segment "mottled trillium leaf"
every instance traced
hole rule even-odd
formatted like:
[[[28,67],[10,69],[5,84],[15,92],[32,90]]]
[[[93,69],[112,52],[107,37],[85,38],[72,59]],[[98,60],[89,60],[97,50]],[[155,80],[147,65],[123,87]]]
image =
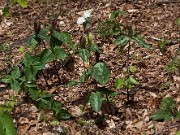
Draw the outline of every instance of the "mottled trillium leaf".
[[[124,35],[123,35],[119,37],[115,40],[115,44],[116,44],[120,47],[124,47],[130,40],[130,38]]]
[[[103,84],[103,85],[107,83],[109,81],[110,77],[110,71],[107,66],[104,62],[100,62],[96,63],[92,69],[92,76],[95,80],[101,84]]]
[[[100,110],[102,103],[103,99],[102,101],[102,97],[99,92],[94,93],[96,92],[91,92],[90,99],[89,97],[89,102],[96,113],[97,112]]]
[[[134,35],[136,36],[133,36],[133,38],[138,44],[139,45],[146,48],[150,50],[154,49],[153,48],[150,44],[147,43],[142,39],[143,38],[138,35]]]
[[[79,55],[83,61],[88,62],[90,57],[90,52],[86,49],[80,49],[79,51]]]
[[[45,40],[49,42],[50,40],[50,36],[48,35],[49,29],[45,28],[41,30],[40,31],[38,35],[38,39],[39,38],[43,40]]]
[[[55,46],[53,49],[54,58],[57,59],[65,59],[68,55],[66,51],[60,47],[59,46]]]

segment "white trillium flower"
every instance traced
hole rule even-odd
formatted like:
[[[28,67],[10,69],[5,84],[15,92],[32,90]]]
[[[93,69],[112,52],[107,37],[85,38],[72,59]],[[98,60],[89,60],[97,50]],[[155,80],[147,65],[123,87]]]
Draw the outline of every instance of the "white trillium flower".
[[[91,12],[87,10],[87,11],[84,12],[83,15],[84,18],[87,18],[91,16]]]
[[[81,25],[82,24],[86,21],[84,17],[79,17],[77,21],[77,24]]]

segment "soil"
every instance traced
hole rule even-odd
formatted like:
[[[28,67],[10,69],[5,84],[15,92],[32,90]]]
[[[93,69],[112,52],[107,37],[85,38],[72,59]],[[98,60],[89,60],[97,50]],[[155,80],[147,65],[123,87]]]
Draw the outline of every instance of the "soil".
[[[96,114],[89,106],[81,116],[81,107],[84,103],[88,91],[94,91],[95,85],[91,82],[69,87],[63,87],[67,82],[78,79],[83,70],[83,64],[78,56],[75,55],[72,62],[64,67],[59,72],[63,81],[63,85],[54,85],[58,78],[55,76],[50,76],[48,80],[52,88],[45,87],[45,82],[40,75],[37,83],[40,88],[44,89],[49,93],[56,93],[55,99],[60,101],[63,105],[74,117],[65,121],[62,120],[57,123],[52,117],[52,112],[47,112],[36,108],[31,101],[26,101],[26,96],[21,92],[16,93],[4,84],[0,84],[0,105],[9,100],[13,95],[17,95],[17,101],[13,110],[12,115],[19,135],[56,135],[60,134],[79,135],[143,135],[175,135],[180,128],[180,121],[176,120],[163,122],[152,121],[151,117],[158,109],[163,98],[168,97],[172,97],[177,104],[177,108],[180,112],[180,74],[179,70],[172,73],[168,73],[164,69],[172,60],[180,46],[178,39],[180,39],[180,26],[178,26],[177,21],[180,16],[180,2],[168,2],[144,0],[124,2],[120,0],[104,0],[100,1],[90,0],[78,1],[64,0],[60,1],[56,0],[49,0],[39,2],[29,2],[28,8],[24,8],[17,6],[13,6],[10,11],[10,17],[5,17],[1,16],[0,35],[0,43],[5,44],[10,48],[6,51],[0,51],[0,77],[9,72],[11,63],[18,64],[25,53],[18,50],[23,45],[27,51],[29,47],[27,43],[29,38],[34,32],[34,22],[39,22],[43,27],[50,26],[53,18],[58,18],[59,22],[61,21],[60,30],[68,32],[72,36],[73,42],[78,43],[83,32],[82,28],[76,22],[85,10],[92,10],[92,22],[93,26],[92,31],[94,35],[94,41],[102,48],[105,55],[101,55],[100,59],[106,62],[111,72],[111,78],[106,87],[112,90],[119,92],[119,94],[111,105],[111,109],[115,111],[110,113],[108,105],[104,103],[100,112]],[[115,89],[116,78],[124,77],[123,71],[125,71],[126,55],[119,51],[114,43],[98,37],[95,29],[98,23],[98,19],[108,19],[109,14],[117,10],[123,10],[129,14],[119,18],[120,22],[137,29],[141,36],[150,44],[154,47],[153,52],[140,47],[134,42],[132,42],[132,47],[130,51],[131,56],[129,64],[137,67],[137,71],[134,76],[141,84],[141,87],[136,87],[131,90],[131,99],[134,99],[130,104],[126,105],[126,91],[122,89],[119,90]],[[163,54],[158,47],[158,40],[169,40],[173,42]],[[103,122],[102,113],[107,117]],[[0,10],[4,3],[0,2]],[[86,67],[90,66],[87,63]],[[63,132],[58,131],[63,129]]]

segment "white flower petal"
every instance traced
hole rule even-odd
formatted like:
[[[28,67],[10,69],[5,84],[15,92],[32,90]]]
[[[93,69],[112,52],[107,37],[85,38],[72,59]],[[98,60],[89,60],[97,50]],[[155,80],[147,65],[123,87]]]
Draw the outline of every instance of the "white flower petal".
[[[88,10],[86,11],[84,11],[83,16],[85,18],[87,18],[91,16],[91,12]]]
[[[77,21],[77,24],[81,25],[82,24],[86,21],[84,17],[79,17]]]

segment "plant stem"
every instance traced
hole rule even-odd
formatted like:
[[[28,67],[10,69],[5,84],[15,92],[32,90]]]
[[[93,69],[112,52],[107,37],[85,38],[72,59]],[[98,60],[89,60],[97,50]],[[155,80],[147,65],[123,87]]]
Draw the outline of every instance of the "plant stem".
[[[53,61],[53,65],[55,69],[56,73],[58,77],[59,84],[61,84],[61,80],[59,75],[57,67],[54,60]]]
[[[130,54],[129,55],[130,51],[131,45],[129,40],[128,50],[127,55],[127,60],[126,64],[127,70],[127,76],[125,80],[127,80],[129,77],[129,66]],[[129,84],[126,84],[127,100],[128,104],[130,100],[129,95],[130,97],[128,87],[127,85]]]
[[[109,107],[109,108],[111,112],[112,115],[113,113],[112,108],[111,107],[109,99],[107,94],[106,93],[106,97]]]
[[[47,80],[43,71],[41,71],[41,72],[46,83],[46,85],[49,89],[50,87],[50,85],[49,85]]]

